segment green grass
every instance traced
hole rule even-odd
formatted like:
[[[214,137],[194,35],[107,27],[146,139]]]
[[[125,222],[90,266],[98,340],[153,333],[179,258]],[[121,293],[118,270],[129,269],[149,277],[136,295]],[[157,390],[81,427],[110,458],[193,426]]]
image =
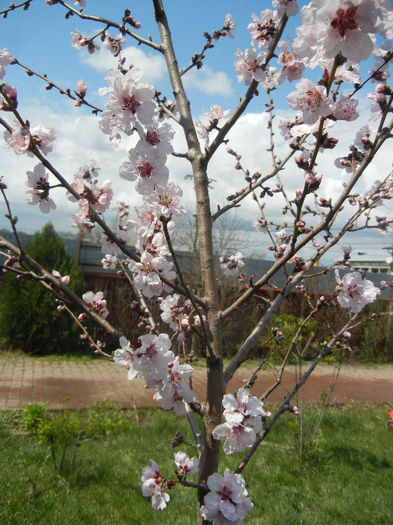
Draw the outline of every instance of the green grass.
[[[111,432],[86,442],[79,448],[73,471],[61,475],[54,470],[49,447],[21,432],[19,415],[15,412],[1,417],[0,430],[0,523],[8,525],[88,525],[173,524],[186,525],[196,523],[195,490],[178,487],[170,491],[171,500],[165,512],[152,512],[150,501],[141,495],[141,469],[152,459],[156,460],[164,476],[173,479],[173,450],[170,445],[177,430],[183,432],[186,439],[191,440],[186,420],[159,410],[125,413],[120,426],[109,425]],[[352,525],[389,524],[393,522],[391,509],[393,472],[393,432],[385,427],[387,407],[350,405],[327,411],[315,442],[310,444],[308,440],[318,416],[318,409],[310,409],[304,414],[303,451],[299,444],[299,419],[287,412],[281,418],[244,472],[249,493],[256,506],[244,523],[260,525]],[[242,453],[223,458],[219,467],[222,472],[226,465],[233,469],[241,459]],[[193,455],[191,447],[182,446],[178,449]],[[74,415],[85,420],[88,414],[81,412]],[[108,417],[107,406],[103,417]]]
[[[9,350],[5,349],[0,346],[0,359],[4,361],[7,360],[11,360],[17,358],[22,358],[35,359],[41,362],[85,362],[90,362],[99,359],[103,359],[102,357],[92,353],[80,353],[70,354],[72,353],[64,354],[51,354],[39,356],[26,353],[20,350]]]

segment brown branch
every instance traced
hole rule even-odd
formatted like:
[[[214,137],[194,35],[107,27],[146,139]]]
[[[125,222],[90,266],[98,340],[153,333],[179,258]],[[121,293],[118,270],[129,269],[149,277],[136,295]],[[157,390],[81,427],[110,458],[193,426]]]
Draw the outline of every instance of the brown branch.
[[[285,158],[280,165],[276,168],[269,174],[263,177],[255,183],[250,185],[247,189],[231,201],[231,203],[227,205],[220,208],[217,212],[212,215],[212,220],[214,221],[229,210],[235,207],[244,199],[250,194],[252,193],[265,182],[269,180],[278,174],[284,167],[291,158],[295,153],[295,150],[291,150],[289,154]],[[305,136],[301,141],[305,140]]]
[[[94,309],[90,307],[87,303],[68,287],[63,284],[54,276],[36,261],[9,241],[7,241],[4,237],[0,236],[0,246],[7,249],[16,256],[27,263],[36,273],[36,276],[32,275],[36,280],[54,288],[54,291],[59,290],[82,309],[100,325],[109,334],[120,337],[122,334],[107,321],[97,314]]]
[[[119,24],[110,20],[105,18],[92,15],[89,15],[79,11],[62,0],[58,0],[57,4],[59,4],[66,8],[67,10],[80,18],[84,20],[88,20],[104,24],[110,27],[116,28],[121,34],[126,34],[136,40],[139,44],[143,44],[147,46],[152,48],[157,51],[162,52],[162,49],[160,45],[155,43],[149,39],[144,38],[140,36],[136,33],[126,28],[124,24]]]
[[[252,446],[247,454],[239,464],[234,473],[241,473],[244,469],[254,454],[260,444],[265,438],[284,411],[287,411],[291,400],[298,391],[305,383],[308,379],[321,360],[329,354],[333,348],[337,340],[348,327],[349,323],[347,323],[331,340],[328,344],[324,345],[322,350],[292,390],[286,396],[282,404],[272,417]],[[359,314],[355,314],[356,319]]]
[[[86,101],[84,97],[76,96],[72,95],[70,88],[64,89],[55,83],[47,78],[45,74],[42,75],[25,65],[20,62],[14,57],[12,64],[18,65],[25,70],[28,76],[35,76],[43,80],[47,83],[47,89],[56,89],[60,94],[65,95],[72,100],[77,101],[82,105],[85,105],[91,108],[95,114],[103,111],[102,109]]]
[[[6,8],[1,11],[0,12],[0,16],[4,17],[2,18],[7,18],[8,13],[13,11],[19,8],[23,8],[24,11],[28,10],[30,6],[30,5],[33,0],[26,0],[18,4],[11,3],[8,8]]]
[[[247,290],[231,305],[222,312],[222,317],[225,318],[238,308],[242,304],[259,288],[270,280],[272,276],[300,250],[322,231],[327,229],[333,222],[342,205],[350,194],[352,189],[364,172],[383,144],[390,136],[393,126],[393,119],[390,124],[376,138],[372,148],[367,156],[357,170],[353,175],[339,198],[324,219],[298,242],[294,247],[273,264],[271,268],[251,287]],[[324,253],[327,249],[323,249],[320,253]]]
[[[207,149],[204,156],[206,162],[210,162],[209,161],[215,152],[222,143],[228,133],[244,112],[252,99],[257,93],[259,84],[256,80],[252,80],[248,89],[247,90],[245,95],[231,116],[222,127],[219,131],[212,143]],[[274,55],[277,46],[287,23],[288,18],[285,14],[281,19],[281,20],[267,51],[264,62],[261,68],[265,69]]]

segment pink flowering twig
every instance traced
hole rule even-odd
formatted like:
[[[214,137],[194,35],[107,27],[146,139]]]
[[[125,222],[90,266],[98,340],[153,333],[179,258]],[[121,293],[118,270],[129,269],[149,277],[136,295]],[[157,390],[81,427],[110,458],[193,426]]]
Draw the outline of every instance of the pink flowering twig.
[[[246,109],[248,105],[255,96],[260,83],[253,79],[250,84],[244,96],[231,116],[223,126],[207,150],[204,156],[208,162],[214,153],[223,141],[231,129]],[[282,35],[288,20],[288,18],[285,14],[281,19],[267,51],[264,57],[263,64],[261,65],[261,69],[265,69],[274,55],[275,50]]]
[[[78,318],[67,305],[63,302],[60,307],[61,309],[66,311],[72,318],[82,331],[84,335],[89,341],[92,347],[95,348],[95,353],[102,355],[108,359],[113,360],[113,356],[103,351],[102,346],[91,337],[86,328],[80,321]]]

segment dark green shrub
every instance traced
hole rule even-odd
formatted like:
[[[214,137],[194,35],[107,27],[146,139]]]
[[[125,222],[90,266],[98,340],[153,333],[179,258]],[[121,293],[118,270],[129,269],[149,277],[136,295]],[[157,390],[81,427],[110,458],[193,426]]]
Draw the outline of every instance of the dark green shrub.
[[[0,299],[0,331],[2,344],[14,349],[20,349],[27,353],[38,355],[74,353],[87,350],[85,344],[81,342],[79,329],[66,312],[57,310],[57,306],[52,294],[38,283],[26,277],[18,278],[11,272],[7,272],[4,277]],[[81,297],[85,289],[83,280],[71,257],[67,252],[61,239],[56,233],[52,225],[48,223],[41,232],[35,234],[32,240],[26,248],[27,253],[49,271],[56,270],[62,275],[70,275],[70,288]]]

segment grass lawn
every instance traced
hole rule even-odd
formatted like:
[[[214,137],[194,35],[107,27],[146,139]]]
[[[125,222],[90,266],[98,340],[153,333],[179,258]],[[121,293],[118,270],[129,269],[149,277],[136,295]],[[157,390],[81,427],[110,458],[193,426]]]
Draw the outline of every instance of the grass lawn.
[[[102,412],[96,411],[96,416],[105,422],[107,433],[80,445],[72,471],[59,474],[54,469],[49,446],[22,432],[17,413],[0,415],[0,523],[6,525],[106,525],[155,524],[186,525],[196,523],[195,489],[177,487],[170,491],[171,500],[164,512],[152,512],[150,501],[141,495],[141,469],[152,459],[156,460],[164,476],[174,479],[173,449],[169,447],[178,429],[191,441],[186,419],[158,410],[122,413],[120,425],[116,419],[111,423],[111,411],[106,407]],[[249,492],[255,506],[244,523],[260,525],[302,524],[307,525],[363,525],[392,524],[393,448],[393,431],[385,428],[387,406],[349,405],[327,411],[316,439],[311,445],[309,440],[318,417],[318,408],[311,409],[303,414],[302,451],[300,445],[300,419],[289,413],[283,415],[244,472]],[[234,468],[242,458],[242,454],[222,458],[220,469]],[[88,421],[88,412],[78,412],[71,416]],[[177,449],[194,455],[191,447],[184,445]]]

